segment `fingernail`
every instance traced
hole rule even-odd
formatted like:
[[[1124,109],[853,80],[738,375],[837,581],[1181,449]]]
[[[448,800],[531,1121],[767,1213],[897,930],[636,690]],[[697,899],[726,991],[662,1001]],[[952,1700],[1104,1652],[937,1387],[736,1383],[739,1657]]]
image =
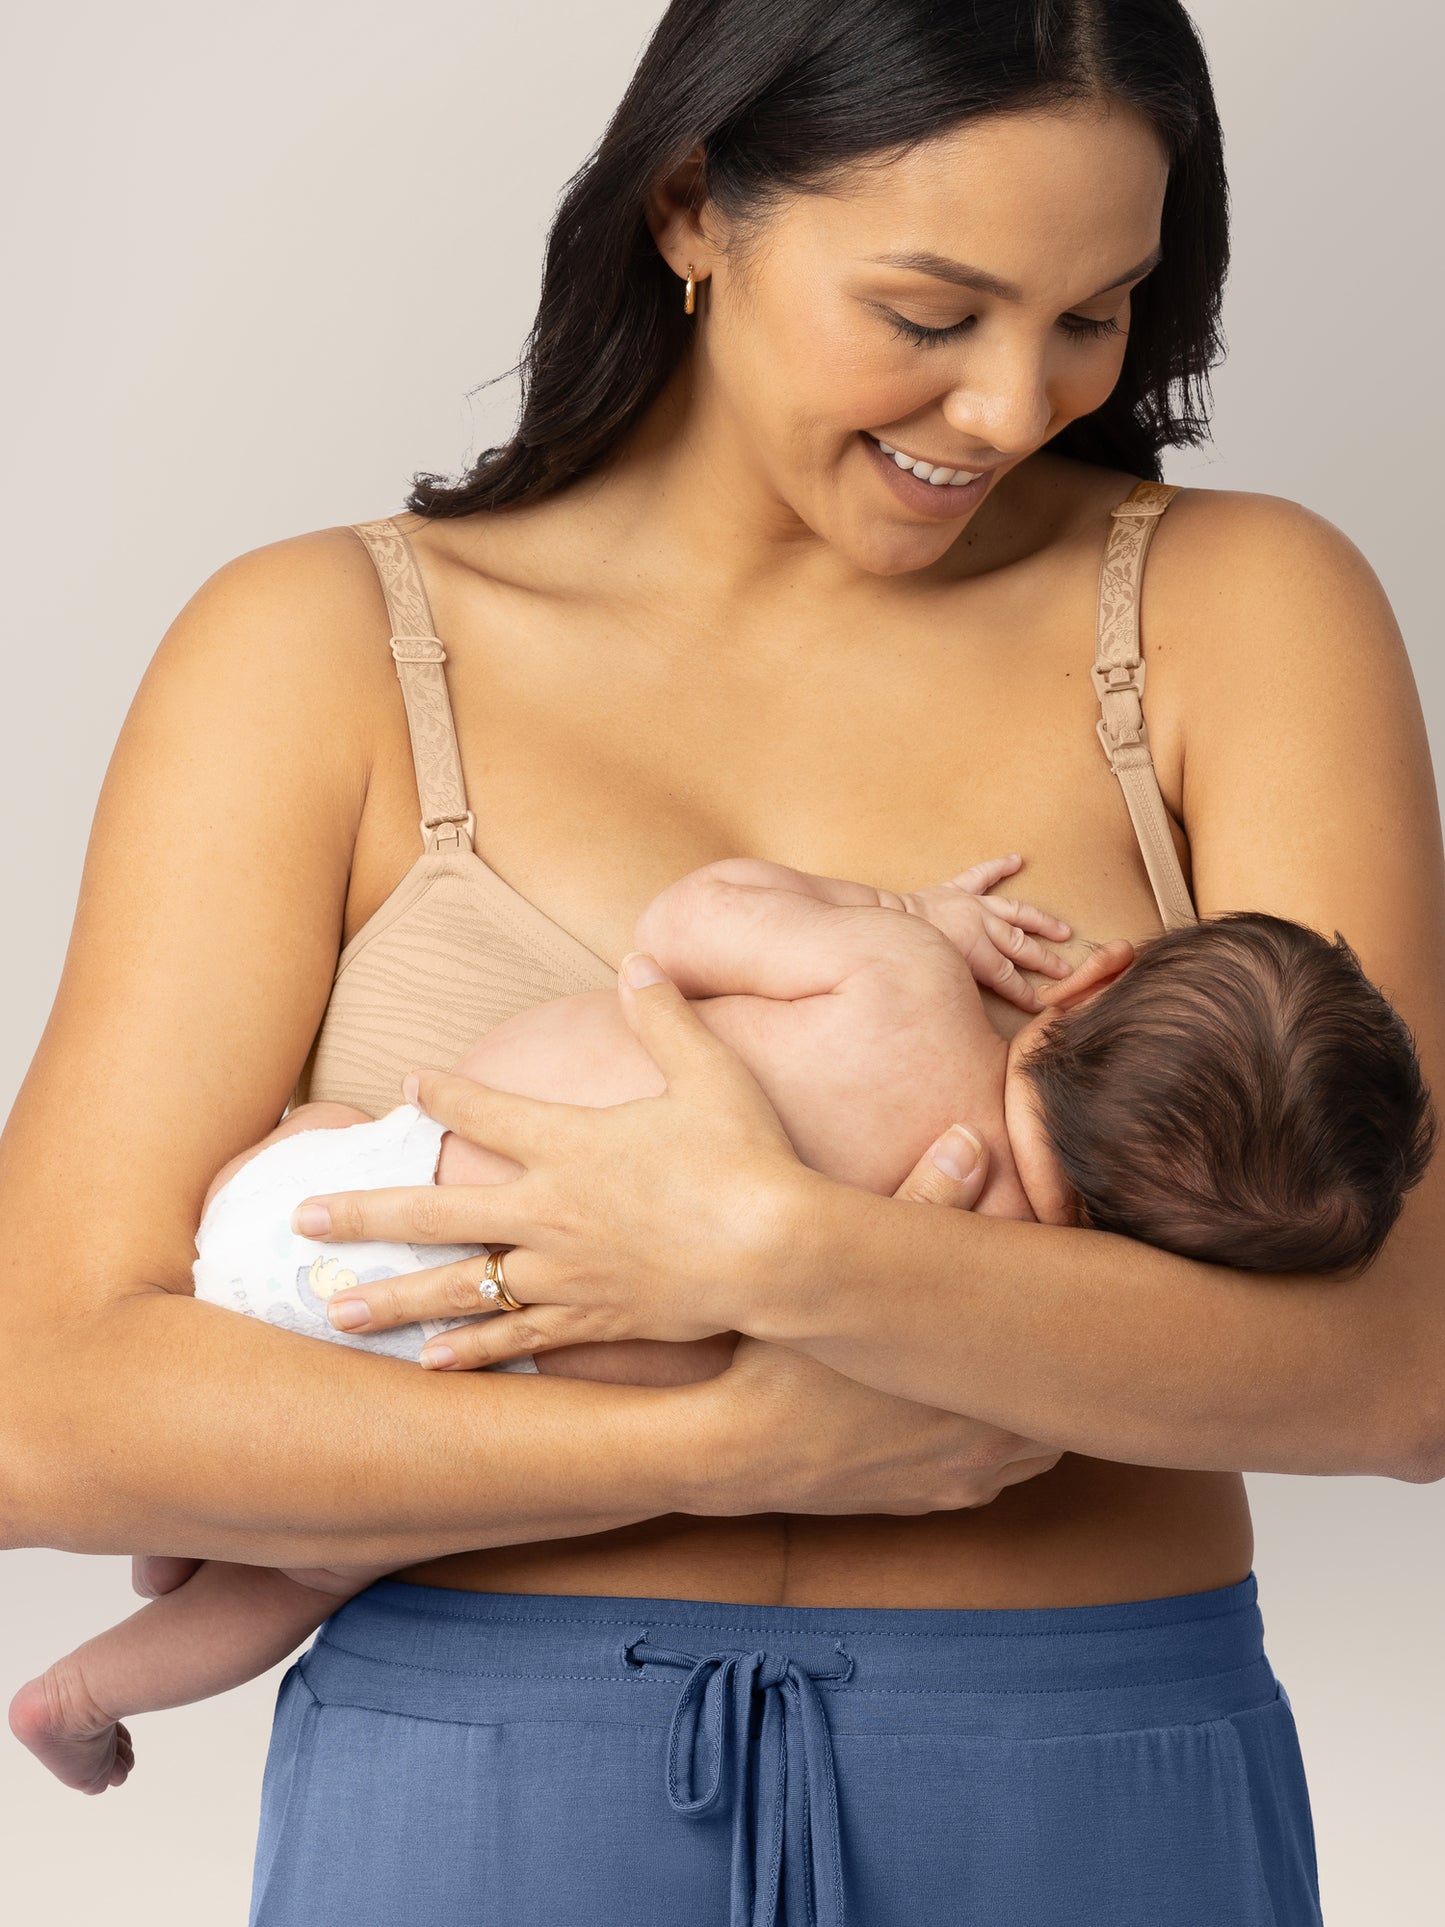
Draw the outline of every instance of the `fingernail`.
[[[409,1103],[416,1104],[418,1099],[419,1085],[419,1075],[415,1072],[411,1072],[403,1079],[402,1089],[405,1100]]]
[[[930,1154],[935,1166],[957,1182],[966,1179],[976,1167],[982,1155],[982,1144],[976,1135],[966,1127],[955,1124],[936,1142]]]
[[[336,1297],[327,1304],[327,1315],[333,1325],[348,1330],[359,1329],[369,1323],[371,1314],[367,1302],[361,1299]]]
[[[424,1348],[419,1356],[420,1362],[423,1366],[431,1369],[447,1367],[455,1363],[456,1355],[450,1346],[443,1344],[435,1344]]]
[[[302,1203],[292,1214],[291,1229],[301,1236],[315,1237],[327,1234],[331,1228],[331,1214],[323,1204]]]
[[[667,981],[665,975],[651,957],[645,953],[633,952],[623,957],[621,965],[621,973],[628,984],[635,988],[646,987]]]

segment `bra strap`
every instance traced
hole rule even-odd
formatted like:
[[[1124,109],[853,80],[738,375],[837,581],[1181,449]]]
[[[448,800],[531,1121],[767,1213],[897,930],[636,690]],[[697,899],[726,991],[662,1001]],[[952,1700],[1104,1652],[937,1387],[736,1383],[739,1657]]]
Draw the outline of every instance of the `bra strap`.
[[[1145,480],[1111,510],[1110,533],[1101,564],[1095,658],[1091,676],[1103,712],[1095,727],[1113,772],[1118,778],[1166,931],[1193,924],[1199,920],[1173,843],[1152,757],[1142,705],[1145,670],[1140,648],[1139,603],[1144,560],[1159,520],[1180,488]]]
[[[426,590],[410,541],[392,517],[349,526],[369,550],[383,588],[391,628],[390,645],[405,705],[422,816],[420,825],[425,851],[473,849],[476,821],[467,803],[456,734],[444,670],[446,650],[436,633]]]

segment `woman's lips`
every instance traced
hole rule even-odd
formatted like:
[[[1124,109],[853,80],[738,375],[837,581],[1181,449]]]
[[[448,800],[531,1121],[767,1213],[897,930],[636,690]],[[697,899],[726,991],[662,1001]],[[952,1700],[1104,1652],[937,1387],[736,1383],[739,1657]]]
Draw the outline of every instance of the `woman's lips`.
[[[874,465],[897,499],[918,513],[937,520],[963,519],[977,506],[987,491],[993,471],[985,471],[965,485],[932,484],[899,467],[892,457],[884,454],[877,441],[865,431],[858,431]]]

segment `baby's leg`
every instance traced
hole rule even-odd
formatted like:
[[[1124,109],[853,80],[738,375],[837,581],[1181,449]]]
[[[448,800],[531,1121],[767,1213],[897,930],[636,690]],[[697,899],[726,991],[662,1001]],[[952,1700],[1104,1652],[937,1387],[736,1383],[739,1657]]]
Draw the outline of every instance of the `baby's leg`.
[[[381,1568],[355,1569],[346,1573],[310,1572],[304,1578],[324,1581],[319,1587],[280,1570],[208,1560],[183,1584],[82,1645],[20,1688],[9,1707],[10,1730],[66,1785],[91,1794],[124,1782],[133,1762],[133,1746],[121,1717],[191,1703],[249,1681],[290,1654],[342,1601],[381,1575]]]

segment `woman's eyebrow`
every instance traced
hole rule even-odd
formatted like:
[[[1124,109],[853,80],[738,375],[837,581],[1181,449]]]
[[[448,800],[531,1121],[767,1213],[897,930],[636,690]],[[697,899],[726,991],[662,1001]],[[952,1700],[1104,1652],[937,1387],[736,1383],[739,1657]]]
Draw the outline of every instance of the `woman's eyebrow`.
[[[1022,291],[1014,284],[1000,279],[981,269],[929,251],[891,251],[868,259],[878,264],[894,266],[926,274],[953,284],[1006,301],[1020,301],[1023,297]],[[1096,298],[1150,271],[1162,258],[1162,246],[1156,246],[1144,260],[1127,270],[1087,299]]]

